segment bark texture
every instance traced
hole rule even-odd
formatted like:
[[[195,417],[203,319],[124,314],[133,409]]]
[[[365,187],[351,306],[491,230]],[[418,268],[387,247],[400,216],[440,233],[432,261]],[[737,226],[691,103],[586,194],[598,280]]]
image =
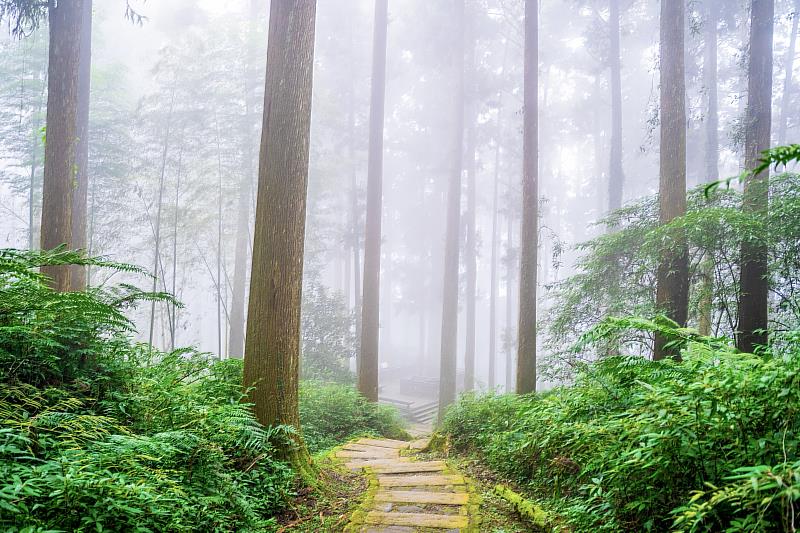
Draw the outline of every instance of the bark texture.
[[[259,171],[253,253],[244,365],[244,386],[257,418],[264,425],[286,424],[299,429],[298,396],[301,303],[311,107],[316,0],[286,0],[271,3],[263,122],[259,161]],[[303,472],[308,472],[308,455],[301,441],[299,446],[282,447],[278,452]]]
[[[73,200],[76,182],[76,161],[78,138],[78,107],[80,56],[85,0],[74,0],[70,2],[56,2],[49,0],[49,30],[50,38],[48,68],[47,139],[46,137],[41,228],[41,249],[50,250],[62,245],[72,248],[73,243],[72,234]],[[59,291],[71,290],[72,267],[66,266],[48,266],[42,268],[42,272],[51,278],[53,287]]]
[[[388,9],[388,0],[376,0],[374,26],[369,140],[364,264],[360,354],[358,361],[358,390],[370,401],[377,402],[379,393],[380,266],[381,243],[383,147],[385,99]]]
[[[439,416],[441,420],[447,407],[455,401],[456,395],[457,352],[458,337],[459,247],[461,191],[464,131],[464,18],[465,4],[464,0],[454,0],[454,5],[449,22],[453,32],[453,57],[452,61],[453,77],[452,97],[453,101],[453,127],[451,151],[452,163],[447,195],[445,251],[443,277],[442,321],[440,351]]]
[[[660,161],[659,204],[660,222],[663,226],[686,213],[686,127],[684,61],[684,2],[661,0],[660,38]],[[657,274],[656,307],[681,326],[686,324],[688,312],[688,253],[684,235],[678,231],[674,231],[662,248]],[[667,345],[669,341],[662,335],[656,333],[653,358],[657,360],[667,357],[679,358],[680,354]]]
[[[753,0],[751,6],[750,45],[750,57],[748,71],[748,97],[746,110],[745,153],[745,169],[752,169],[758,166],[762,152],[770,147],[773,61],[772,53],[774,8],[774,0]],[[737,346],[741,351],[752,352],[756,345],[765,345],[768,340],[767,330],[768,322],[768,251],[765,238],[744,239],[741,249],[741,276]],[[749,175],[745,181],[743,207],[745,211],[760,219],[766,214],[768,207],[768,190],[769,170],[757,175]]]
[[[520,237],[520,272],[516,391],[519,395],[536,391],[537,371],[537,334],[536,323],[538,243],[538,32],[538,0],[525,0],[524,91],[523,146],[522,207],[522,221]]]

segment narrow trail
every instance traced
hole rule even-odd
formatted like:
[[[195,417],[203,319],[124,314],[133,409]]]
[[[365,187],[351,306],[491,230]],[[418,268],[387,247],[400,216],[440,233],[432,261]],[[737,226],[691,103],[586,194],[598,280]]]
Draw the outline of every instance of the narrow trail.
[[[411,442],[379,439],[361,439],[343,447],[336,455],[352,470],[365,472],[370,477],[370,484],[360,509],[354,513],[345,531],[353,533],[406,533],[431,531],[456,533],[477,531],[477,497],[472,491],[466,478],[450,468],[442,461],[416,461],[414,455],[428,445],[427,438]]]

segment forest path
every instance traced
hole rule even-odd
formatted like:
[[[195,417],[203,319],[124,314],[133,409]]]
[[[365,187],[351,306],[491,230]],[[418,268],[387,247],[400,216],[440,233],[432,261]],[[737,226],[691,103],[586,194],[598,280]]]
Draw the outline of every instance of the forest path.
[[[425,439],[410,442],[380,439],[361,439],[343,447],[335,456],[345,461],[348,468],[355,471],[363,471],[370,477],[370,484],[360,509],[354,513],[345,531],[353,533],[409,533],[434,531],[451,533],[477,531],[476,497],[465,477],[450,468],[443,461],[416,461],[413,455],[427,447],[429,440]]]

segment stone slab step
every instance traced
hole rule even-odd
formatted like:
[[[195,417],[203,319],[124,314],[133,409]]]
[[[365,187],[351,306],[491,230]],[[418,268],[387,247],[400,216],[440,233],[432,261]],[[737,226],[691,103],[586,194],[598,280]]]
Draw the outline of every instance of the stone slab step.
[[[342,447],[343,450],[352,451],[359,451],[369,453],[380,454],[395,457],[399,456],[399,450],[390,448],[383,447],[371,446],[355,443],[350,443]]]
[[[434,486],[461,485],[465,484],[465,479],[459,475],[438,475],[420,476],[412,475],[408,476],[400,475],[396,476],[386,475],[382,475],[378,477],[379,485],[383,487],[416,486]]]
[[[468,505],[469,497],[468,493],[423,492],[412,491],[380,491],[375,494],[374,502],[401,503],[434,504],[441,505]]]
[[[385,467],[405,465],[411,462],[410,460],[403,458],[377,458],[360,460],[350,458],[353,459],[345,463],[346,468],[356,471],[368,467],[374,468],[377,467]]]
[[[363,438],[355,442],[358,444],[395,449],[408,449],[410,444],[409,442],[387,439],[375,439]]]
[[[336,457],[357,460],[367,460],[382,459],[386,460],[396,458],[396,454],[380,452],[349,450],[341,450],[336,453]]]
[[[380,474],[395,474],[412,473],[435,472],[440,472],[446,469],[445,463],[441,461],[437,461],[421,462],[411,462],[371,466],[374,472]]]
[[[463,515],[447,515],[412,513],[394,513],[390,512],[370,511],[365,518],[365,523],[375,525],[390,525],[420,527],[448,529],[459,529],[468,527],[468,517]]]

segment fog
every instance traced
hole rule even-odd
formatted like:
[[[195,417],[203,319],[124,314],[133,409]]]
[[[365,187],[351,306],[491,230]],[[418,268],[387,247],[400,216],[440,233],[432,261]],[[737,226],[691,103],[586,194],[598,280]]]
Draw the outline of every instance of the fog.
[[[248,309],[236,294],[236,264],[248,266],[251,249],[266,59],[268,2],[156,0],[131,5],[144,18],[139,24],[126,19],[124,1],[95,1],[93,26],[89,166],[89,253],[156,272],[156,290],[176,293],[182,309],[163,302],[130,310],[138,327],[138,338],[164,349],[192,345],[223,359],[242,354],[230,352],[236,309]],[[440,362],[446,199],[451,156],[454,48],[450,1],[404,0],[389,3],[383,166],[379,346],[382,394],[388,398],[412,396],[398,380],[411,378],[434,398]],[[506,390],[507,364],[516,354],[519,235],[523,146],[523,4],[512,0],[467,1],[465,20],[464,149],[462,174],[458,338],[458,369],[463,374],[467,335],[474,332],[477,388],[489,388],[490,312],[493,238],[496,244],[496,386]],[[325,344],[354,371],[360,326],[359,303],[362,287],[374,2],[367,0],[322,0],[317,7],[304,278],[304,351]],[[545,326],[553,317],[552,289],[577,271],[578,245],[607,231],[601,220],[609,211],[609,164],[612,130],[608,2],[589,0],[551,0],[539,5],[539,284],[540,361],[547,361],[559,348]],[[43,149],[41,140],[47,59],[46,26],[17,39],[2,28],[0,38],[0,247],[25,248],[39,243]],[[620,0],[621,137],[624,205],[657,192],[659,175],[659,1]],[[721,177],[738,175],[742,167],[746,94],[748,7],[744,1],[722,1],[717,25],[718,171]],[[685,42],[687,186],[707,183],[706,2],[688,3]],[[800,127],[797,89],[786,108],[782,101],[794,2],[777,1],[775,22],[773,118],[789,115],[786,137],[796,139]],[[476,293],[474,326],[468,322],[467,245],[470,194],[475,196]],[[147,277],[92,269],[90,286],[127,281],[149,289]],[[558,382],[557,374],[538,378],[541,388]]]

